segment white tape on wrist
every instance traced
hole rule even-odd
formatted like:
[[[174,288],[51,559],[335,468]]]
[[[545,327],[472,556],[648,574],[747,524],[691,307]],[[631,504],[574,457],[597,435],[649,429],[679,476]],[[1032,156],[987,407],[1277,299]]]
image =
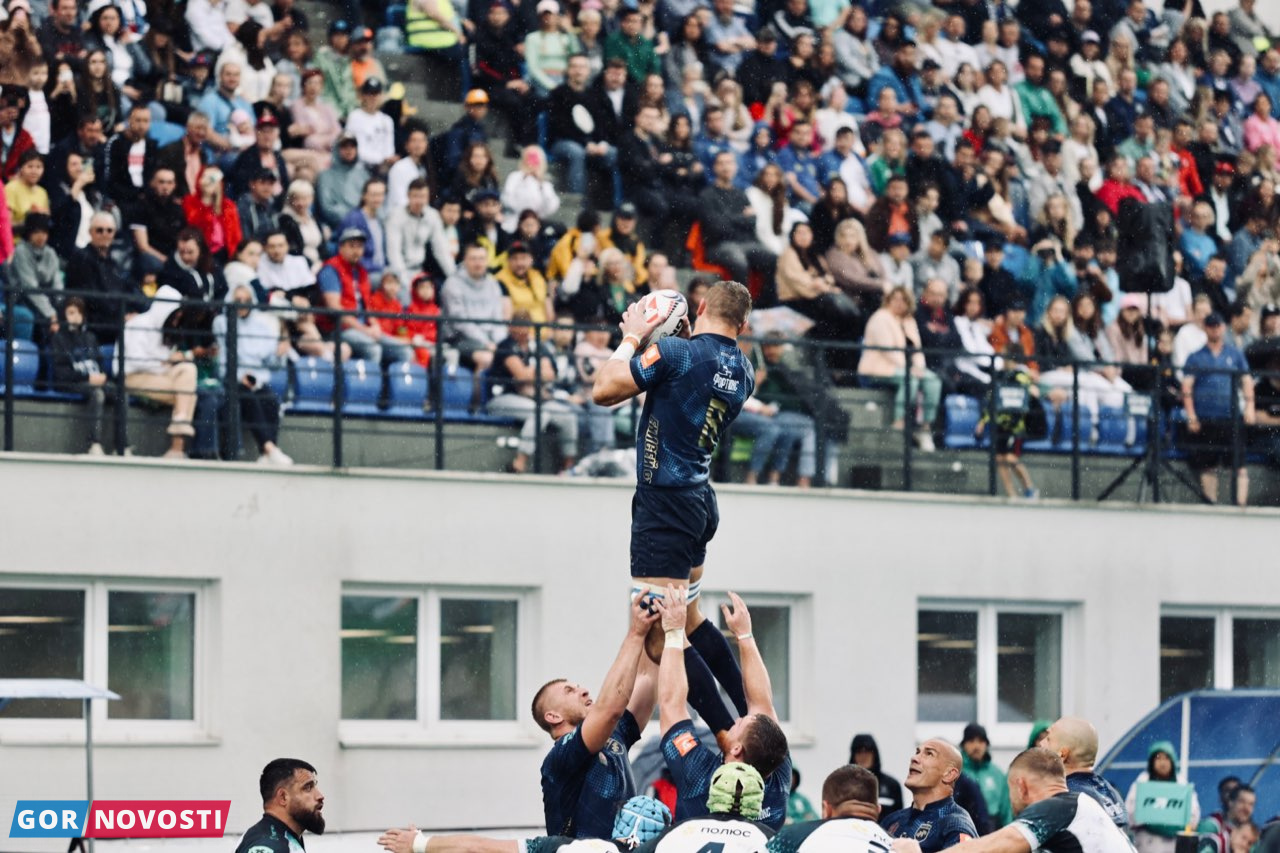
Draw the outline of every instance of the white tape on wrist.
[[[431,837],[419,831],[415,835],[412,847],[412,853],[426,853]]]
[[[630,342],[630,340],[625,339],[610,357],[610,360],[630,361],[634,357],[636,350],[636,346]]]
[[[737,635],[737,640],[741,642],[746,640],[753,639],[753,633],[749,632],[741,635]]]
[[[685,631],[682,629],[673,629],[665,631],[665,639],[664,648],[684,649],[685,640]]]

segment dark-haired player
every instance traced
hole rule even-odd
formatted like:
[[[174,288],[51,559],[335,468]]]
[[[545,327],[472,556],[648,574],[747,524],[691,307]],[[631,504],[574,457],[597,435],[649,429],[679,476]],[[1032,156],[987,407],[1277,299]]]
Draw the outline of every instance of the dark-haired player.
[[[306,849],[302,837],[305,831],[321,836],[326,828],[322,810],[325,797],[318,787],[315,768],[307,762],[292,758],[279,758],[268,763],[261,773],[259,785],[263,803],[264,817],[246,831],[236,849],[236,853],[299,853]]]
[[[685,632],[686,590],[670,585],[664,589],[661,620],[665,640],[658,680],[662,755],[677,788],[676,822],[708,814],[707,800],[713,776],[724,762],[742,762],[754,768],[765,782],[759,821],[775,831],[784,824],[791,781],[792,764],[785,735],[777,721],[767,669],[752,634],[750,613],[738,595],[729,592],[734,607],[724,607],[726,623],[738,638],[747,711],[726,730],[714,731],[722,751],[719,756],[702,744],[694,732],[687,705],[689,685],[686,669]]]
[[[831,850],[839,850],[845,853],[886,853],[896,842],[876,823],[879,813],[879,780],[871,771],[856,765],[844,765],[827,776],[822,789],[822,819],[792,824],[783,828],[768,844],[768,853],[824,853]]]
[[[647,321],[638,302],[626,311],[620,325],[624,341],[597,374],[592,395],[597,405],[614,405],[646,393],[637,436],[637,488],[633,498],[630,555],[632,596],[659,595],[668,584],[688,588],[688,620],[685,628],[691,644],[702,660],[727,692],[739,715],[747,712],[740,679],[729,646],[715,625],[706,622],[697,605],[707,545],[720,523],[716,497],[709,480],[710,463],[724,429],[737,417],[754,388],[754,370],[736,341],[745,330],[752,303],[748,290],[738,282],[720,281],[709,288],[698,307],[691,337],[668,336],[636,353],[661,321]],[[731,726],[733,718],[717,698],[703,700],[703,690],[694,689],[695,706],[714,731]],[[661,639],[654,630],[650,635],[648,653],[655,662],[661,654]]]
[[[550,681],[539,689],[532,702],[532,713],[538,725],[555,741],[540,768],[547,836],[609,839],[619,806],[636,794],[627,753],[641,735],[642,722],[651,719],[656,689],[654,666],[644,653],[645,636],[658,617],[639,598],[632,603],[630,627],[617,656],[606,675],[598,696],[594,700],[587,689],[562,678]]]

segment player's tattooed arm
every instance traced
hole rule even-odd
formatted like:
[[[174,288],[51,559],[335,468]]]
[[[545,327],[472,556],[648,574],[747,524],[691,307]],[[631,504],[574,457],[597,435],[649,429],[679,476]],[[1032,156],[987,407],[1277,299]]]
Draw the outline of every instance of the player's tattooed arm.
[[[777,721],[777,715],[773,703],[771,681],[762,656],[752,634],[752,625],[750,613],[742,599],[736,593],[728,592],[732,605],[722,605],[722,611],[726,625],[738,639],[744,691],[749,714],[762,713]]]

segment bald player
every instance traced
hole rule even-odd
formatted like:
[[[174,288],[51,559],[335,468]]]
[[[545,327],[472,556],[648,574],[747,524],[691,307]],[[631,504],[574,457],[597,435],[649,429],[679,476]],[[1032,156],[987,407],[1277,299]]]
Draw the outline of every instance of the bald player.
[[[1076,717],[1064,717],[1053,723],[1046,731],[1039,745],[1057,754],[1063,762],[1066,774],[1066,783],[1069,790],[1088,795],[1098,802],[1118,828],[1127,829],[1128,819],[1124,798],[1112,784],[1093,770],[1098,750],[1098,736],[1095,727],[1086,720]]]
[[[953,795],[956,782],[962,773],[963,761],[960,751],[953,745],[941,739],[934,738],[921,743],[911,761],[904,785],[913,795],[912,805],[882,818],[881,825],[891,837],[914,839],[925,853],[933,853],[977,837],[978,833],[968,812],[956,802]]]
[[[903,840],[893,840],[876,822],[880,812],[878,778],[867,769],[856,765],[846,765],[831,772],[824,782],[822,792],[822,819],[787,825],[767,845],[767,853],[825,853],[836,850],[846,853],[877,853],[906,844]]]
[[[964,853],[1031,853],[1042,850],[1051,853],[1133,853],[1134,849],[1126,836],[1093,798],[1068,789],[1062,760],[1050,750],[1034,746],[1015,758],[1008,771],[1010,794],[1015,820],[1003,829],[964,845]]]

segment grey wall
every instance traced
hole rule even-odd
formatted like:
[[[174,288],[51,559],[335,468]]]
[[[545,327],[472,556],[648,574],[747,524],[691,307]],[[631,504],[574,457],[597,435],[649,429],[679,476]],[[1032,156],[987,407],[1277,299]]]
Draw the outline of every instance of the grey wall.
[[[535,589],[527,683],[566,673],[596,689],[624,631],[630,487],[568,480],[296,469],[281,471],[242,466],[8,456],[0,460],[0,518],[5,532],[0,579],[46,575],[209,579],[210,624],[206,626],[208,739],[185,745],[109,744],[98,749],[98,798],[233,798],[231,825],[239,829],[256,819],[256,776],[267,759],[288,753],[306,757],[320,768],[332,829],[374,829],[410,820],[431,826],[539,824],[541,817],[537,769],[548,742],[532,725],[511,745],[492,748],[342,748],[338,741],[340,591],[344,581],[522,586]],[[1261,568],[1274,551],[1275,512],[993,502],[725,487],[720,490],[723,524],[710,552],[706,584],[713,589],[806,596],[809,619],[793,623],[794,642],[813,651],[792,673],[795,756],[812,797],[825,771],[844,761],[853,731],[876,732],[889,770],[901,776],[915,740],[915,609],[919,598],[1079,603],[1068,638],[1073,666],[1063,710],[1093,718],[1109,743],[1158,701],[1158,614],[1162,602],[1280,607],[1280,588]],[[0,724],[0,815],[11,814],[14,799],[82,797],[83,757],[74,740],[19,745]]]

